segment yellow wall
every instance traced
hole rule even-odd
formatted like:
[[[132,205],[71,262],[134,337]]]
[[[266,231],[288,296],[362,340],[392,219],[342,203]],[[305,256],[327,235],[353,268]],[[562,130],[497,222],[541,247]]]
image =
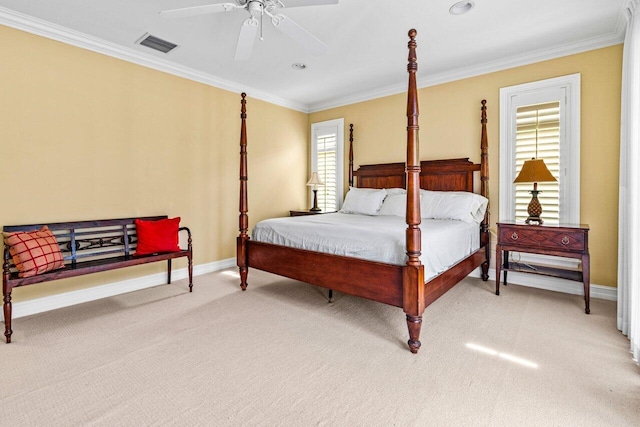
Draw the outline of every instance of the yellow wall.
[[[617,236],[620,108],[622,45],[610,47],[421,89],[419,93],[420,103],[420,150],[422,159],[469,157],[476,162],[480,161],[479,143],[480,135],[480,100],[488,100],[488,133],[490,148],[490,177],[491,227],[494,231],[499,209],[499,89],[504,87],[577,73],[581,75],[581,222],[590,225],[591,281],[595,284],[616,286],[617,266]],[[310,114],[310,123],[344,117],[347,130],[349,122],[354,124],[354,164],[361,164],[405,161],[406,140],[406,95],[401,94]],[[418,47],[418,60],[420,63],[420,51]]]
[[[239,95],[9,28],[0,26],[4,66],[0,67],[0,116],[4,119],[0,131],[0,181],[4,189],[0,225],[35,223],[162,214],[182,217],[182,224],[192,228],[196,266],[234,257],[238,212]],[[498,219],[499,145],[499,88],[574,73],[582,74],[581,137],[581,221],[591,225],[592,283],[616,286],[618,170],[622,46],[613,47],[421,89],[421,158],[469,157],[478,163],[480,99],[488,99],[489,121],[492,229]],[[355,164],[404,161],[406,138],[405,95],[396,95],[307,115],[250,98],[248,102],[250,225],[265,217],[285,215],[287,210],[306,206],[309,123],[344,117],[348,139],[348,123],[355,123]],[[30,299],[164,271],[164,263],[15,289],[14,302]]]
[[[190,227],[194,240],[194,262],[198,265],[234,257],[238,223],[238,188],[240,109],[240,95],[5,27],[0,26],[0,37],[3,46],[0,70],[0,160],[0,180],[3,190],[0,225],[128,217],[162,214],[182,217],[181,225]],[[250,225],[265,217],[285,215],[286,210],[305,206],[307,195],[308,115],[252,99],[249,92],[248,104]],[[151,266],[137,267],[15,289],[14,302],[165,271],[165,263],[156,263]],[[175,268],[185,267],[185,260],[178,260]]]

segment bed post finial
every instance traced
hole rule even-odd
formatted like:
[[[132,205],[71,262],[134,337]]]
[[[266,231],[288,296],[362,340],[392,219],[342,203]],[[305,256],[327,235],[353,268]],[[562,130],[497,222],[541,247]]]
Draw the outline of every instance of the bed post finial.
[[[239,207],[240,212],[239,219],[239,235],[237,239],[237,264],[239,269],[242,290],[246,290],[247,285],[248,265],[247,242],[249,240],[248,231],[248,204],[247,183],[248,179],[247,162],[247,145],[246,122],[247,115],[246,112],[246,93],[241,93],[241,116],[240,153],[240,184]]]
[[[407,68],[409,73],[415,73],[418,69],[416,49],[417,45],[415,38],[418,32],[414,29],[411,29],[408,33],[410,39],[408,43],[409,52],[408,59],[408,64]]]
[[[403,274],[403,306],[409,333],[408,345],[412,353],[417,353],[421,345],[419,338],[425,304],[424,266],[420,262],[421,248],[421,234],[420,225],[421,221],[420,206],[420,180],[421,166],[419,156],[419,146],[418,135],[419,131],[418,116],[418,97],[416,83],[416,74],[418,67],[416,50],[417,44],[415,40],[417,33],[416,29],[411,29],[408,33],[410,39],[408,45],[409,50],[407,70],[409,74],[407,106],[407,147],[406,170],[406,188],[407,196],[406,219],[407,224],[406,237],[406,251],[408,259]]]
[[[350,126],[349,134],[350,132],[349,141],[349,187],[353,187],[354,183],[354,177],[353,173],[354,169],[353,160],[353,124],[348,125]]]

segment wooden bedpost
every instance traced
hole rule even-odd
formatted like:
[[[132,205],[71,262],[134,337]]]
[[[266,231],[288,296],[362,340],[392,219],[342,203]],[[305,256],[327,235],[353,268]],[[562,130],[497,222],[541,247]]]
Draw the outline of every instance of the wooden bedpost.
[[[489,178],[488,138],[486,125],[487,123],[486,104],[487,100],[482,100],[481,115],[482,132],[481,135],[481,195],[489,199],[489,188],[488,184]],[[489,223],[490,213],[490,207],[488,204],[484,218],[481,224],[481,233],[480,240],[482,245],[485,245],[485,254],[486,258],[482,265],[482,280],[487,281],[489,277],[490,257],[491,256]]]
[[[410,338],[408,342],[411,353],[417,353],[421,345],[419,338],[423,314],[425,307],[425,297],[424,268],[419,258],[421,254],[420,175],[421,169],[419,155],[419,143],[418,136],[419,128],[418,119],[419,115],[418,106],[418,99],[416,83],[417,61],[415,38],[418,32],[412,28],[408,34],[410,40],[408,44],[409,49],[407,70],[409,74],[407,109],[407,140],[406,183],[407,199],[406,218],[407,225],[406,236],[406,251],[408,259],[403,273],[403,306],[406,316]]]
[[[349,183],[349,187],[353,187],[354,185],[354,177],[353,173],[354,169],[353,162],[353,124],[350,124],[349,145],[349,173],[348,177]]]
[[[247,183],[248,179],[247,164],[247,145],[246,122],[246,93],[241,93],[241,108],[240,162],[240,184],[239,207],[240,212],[239,219],[239,235],[237,239],[237,264],[239,268],[241,283],[241,287],[243,291],[247,288],[248,263],[247,242],[249,240],[248,231],[248,204]]]

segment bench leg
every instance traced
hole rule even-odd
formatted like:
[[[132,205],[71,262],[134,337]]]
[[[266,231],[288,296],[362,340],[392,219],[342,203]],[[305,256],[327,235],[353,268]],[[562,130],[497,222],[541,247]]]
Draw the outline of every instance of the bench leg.
[[[171,270],[172,264],[171,259],[169,259],[167,260],[168,264],[168,273],[167,284],[171,284]]]
[[[193,286],[193,269],[192,256],[188,256],[188,265],[189,285],[189,292],[192,292]]]
[[[6,343],[11,343],[11,339],[12,331],[11,327],[12,313],[11,292],[9,292],[4,294],[4,304],[3,308],[4,312],[4,316],[5,330],[4,334],[6,338]]]

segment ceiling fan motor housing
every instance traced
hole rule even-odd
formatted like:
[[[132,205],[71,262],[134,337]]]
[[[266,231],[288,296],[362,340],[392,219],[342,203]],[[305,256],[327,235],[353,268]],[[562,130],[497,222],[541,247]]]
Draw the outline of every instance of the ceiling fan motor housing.
[[[248,8],[249,13],[255,18],[262,16],[263,12],[263,1],[259,1],[255,0],[257,1],[249,1]]]

